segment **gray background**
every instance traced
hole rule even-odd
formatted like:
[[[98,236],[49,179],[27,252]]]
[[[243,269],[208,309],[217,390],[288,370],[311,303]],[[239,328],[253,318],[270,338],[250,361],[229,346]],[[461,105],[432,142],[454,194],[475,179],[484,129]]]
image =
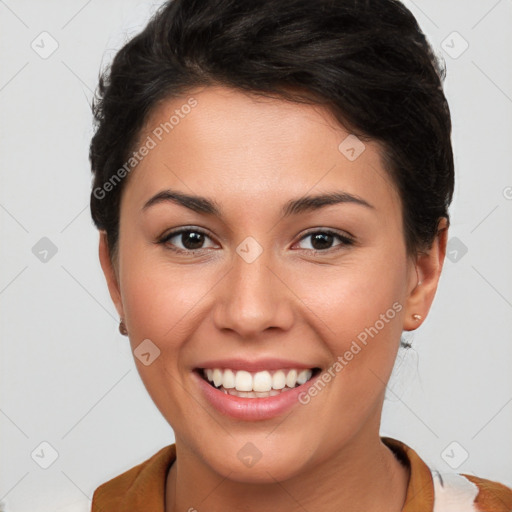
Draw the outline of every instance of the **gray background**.
[[[118,319],[107,290],[97,256],[98,236],[89,215],[90,172],[87,155],[92,128],[89,104],[100,66],[110,61],[116,50],[142,27],[158,2],[131,0],[48,1],[0,0],[0,148],[0,226],[1,401],[0,414],[1,443],[0,498],[8,512],[89,511],[91,494],[98,485],[142,461],[175,439],[171,429],[152,403],[137,374],[127,339],[117,332]],[[413,348],[399,357],[388,391],[381,432],[411,445],[433,468],[479,475],[512,486],[512,234],[512,67],[510,63],[512,0],[448,1],[405,1],[447,66],[446,93],[452,110],[456,179],[448,256],[437,296],[428,319],[412,337]]]

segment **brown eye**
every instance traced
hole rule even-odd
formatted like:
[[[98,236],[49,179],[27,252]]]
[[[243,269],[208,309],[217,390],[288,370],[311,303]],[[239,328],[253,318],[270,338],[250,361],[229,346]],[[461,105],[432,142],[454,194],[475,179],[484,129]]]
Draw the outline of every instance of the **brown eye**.
[[[164,245],[177,252],[185,252],[205,249],[204,245],[205,241],[211,238],[202,231],[197,229],[183,229],[181,230],[172,232],[163,237],[159,242]]]
[[[320,230],[312,232],[305,235],[301,240],[311,239],[310,246],[305,248],[317,251],[321,251],[325,252],[335,247],[351,245],[353,244],[353,240],[347,236],[328,230]],[[337,239],[342,242],[333,246],[333,242]]]

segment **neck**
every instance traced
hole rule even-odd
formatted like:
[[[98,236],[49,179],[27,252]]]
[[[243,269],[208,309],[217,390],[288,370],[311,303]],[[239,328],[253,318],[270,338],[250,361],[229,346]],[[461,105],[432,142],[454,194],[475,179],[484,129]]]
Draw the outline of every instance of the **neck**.
[[[325,512],[348,512],[363,510],[370,512],[386,510],[402,510],[409,480],[409,470],[398,461],[391,450],[383,444],[378,435],[374,433],[372,437],[362,436],[351,440],[350,445],[344,447],[324,461],[292,478],[283,481],[260,484],[238,482],[218,474],[196,457],[194,453],[181,443],[176,442],[178,457],[168,472],[166,488],[166,512],[195,511],[221,512],[227,510],[237,510],[249,512],[262,512],[271,509],[275,512],[301,512],[305,510],[321,510]]]

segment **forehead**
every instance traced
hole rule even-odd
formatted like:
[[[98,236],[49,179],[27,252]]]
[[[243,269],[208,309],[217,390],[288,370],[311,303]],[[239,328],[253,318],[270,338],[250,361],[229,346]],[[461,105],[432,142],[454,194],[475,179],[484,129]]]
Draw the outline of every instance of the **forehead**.
[[[381,149],[377,142],[361,142],[340,125],[328,110],[318,105],[301,104],[273,98],[267,98],[223,87],[206,87],[182,96],[163,101],[153,109],[139,138],[139,147],[145,144],[152,147],[132,172],[125,194],[139,204],[167,186],[188,193],[207,193],[218,198],[218,203],[240,200],[246,205],[256,202],[262,204],[265,200],[282,203],[286,196],[295,197],[311,192],[335,189],[362,197],[379,208],[385,208],[398,199],[390,179],[381,162]]]

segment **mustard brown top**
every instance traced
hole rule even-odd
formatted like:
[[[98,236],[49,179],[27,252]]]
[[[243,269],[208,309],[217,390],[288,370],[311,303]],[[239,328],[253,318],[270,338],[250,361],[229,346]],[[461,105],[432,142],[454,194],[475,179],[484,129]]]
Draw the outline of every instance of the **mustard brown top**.
[[[382,441],[392,450],[399,461],[408,466],[410,473],[405,502],[402,512],[441,512],[452,510],[453,503],[470,503],[462,512],[512,512],[512,489],[500,483],[466,474],[456,476],[459,487],[451,494],[443,492],[448,489],[447,480],[432,471],[413,449],[402,442],[388,437],[381,437]],[[165,512],[165,489],[168,470],[176,458],[176,445],[172,444],[161,449],[147,460],[99,486],[95,491],[93,496],[91,512]]]

